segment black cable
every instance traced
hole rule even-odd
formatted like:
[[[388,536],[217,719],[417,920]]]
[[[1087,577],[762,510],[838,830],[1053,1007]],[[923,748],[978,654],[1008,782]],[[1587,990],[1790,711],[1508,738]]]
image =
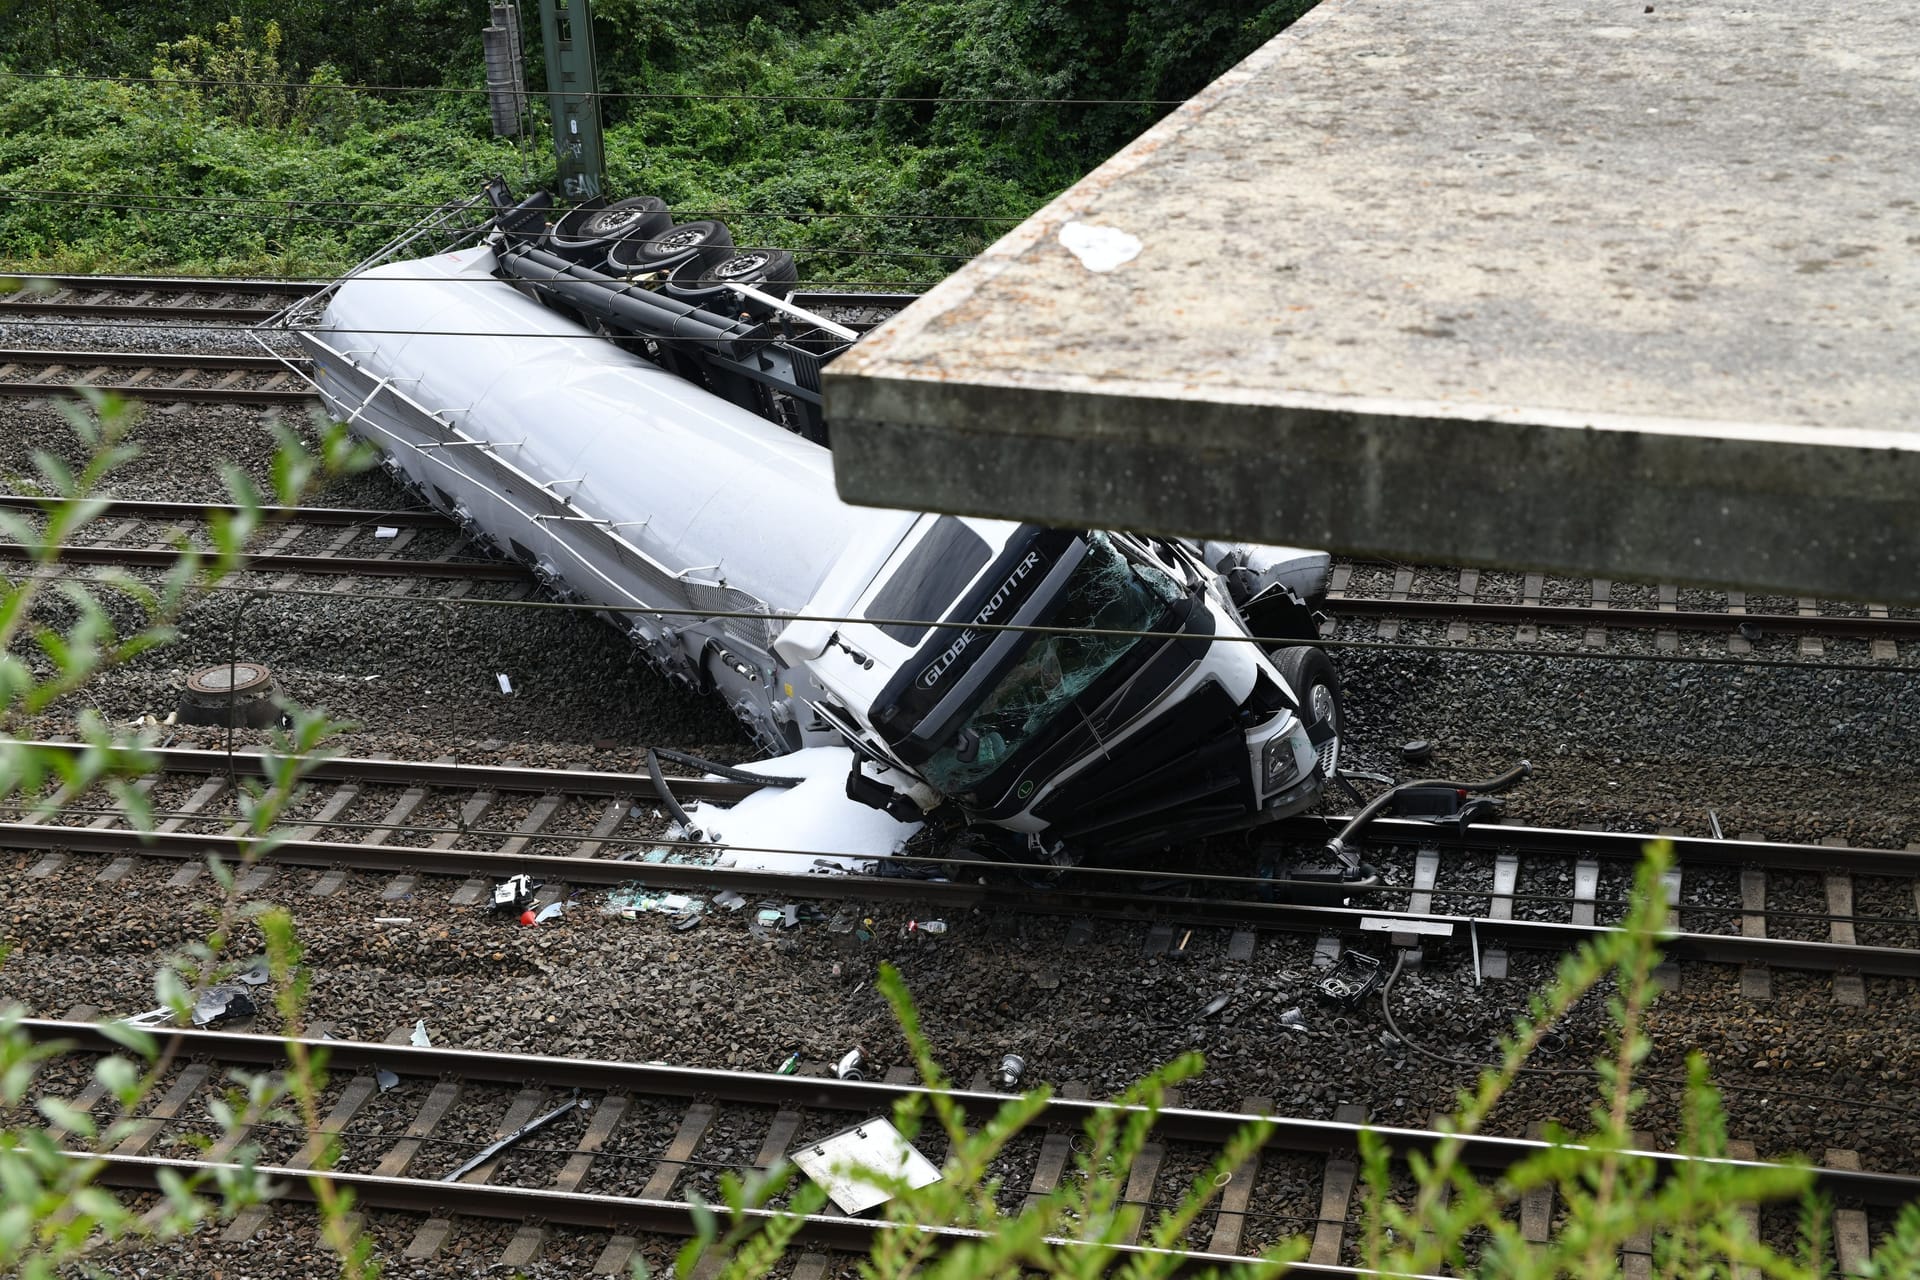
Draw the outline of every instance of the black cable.
[[[682,830],[692,836],[698,830],[667,784],[655,749],[649,748],[647,754],[647,767],[650,779],[659,797],[669,810]]]
[[[1495,794],[1510,789],[1532,774],[1532,765],[1523,759],[1519,764],[1494,778],[1473,782],[1438,779],[1421,779],[1397,784],[1376,795],[1329,840],[1326,847],[1329,854],[1344,861],[1346,842],[1357,838],[1374,819],[1402,792],[1418,788],[1446,788],[1465,793]]]
[[[666,748],[656,748],[649,751],[650,757],[655,755],[732,780],[755,785],[779,788],[791,788],[798,785],[804,779],[791,777],[769,776],[752,773],[708,760],[692,754]]]

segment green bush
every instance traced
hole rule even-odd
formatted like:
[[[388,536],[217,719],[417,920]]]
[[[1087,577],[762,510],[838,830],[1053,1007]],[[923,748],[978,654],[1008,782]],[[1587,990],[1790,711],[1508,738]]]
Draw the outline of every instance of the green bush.
[[[599,0],[597,28],[611,192],[660,195],[681,211],[723,213],[739,241],[794,249],[806,280],[939,280],[1159,117],[1165,105],[990,101],[1008,98],[1183,99],[1289,22],[1312,0],[1282,0],[1257,8],[1211,0],[1170,9],[1133,0],[1068,5],[1059,0],[818,0],[770,9],[729,0]],[[153,78],[152,85],[0,75],[0,264],[17,269],[319,273],[346,268],[427,209],[504,173],[523,186],[551,182],[553,163],[543,143],[528,153],[491,136],[473,12],[438,0],[381,6],[387,29],[406,35],[407,55],[372,56],[363,6],[240,3],[128,9],[52,0],[0,23],[0,69],[60,68]],[[399,82],[450,92],[360,93],[342,81],[410,76]],[[539,84],[538,26],[529,0],[527,22],[533,82]],[[959,98],[943,104],[864,99]]]

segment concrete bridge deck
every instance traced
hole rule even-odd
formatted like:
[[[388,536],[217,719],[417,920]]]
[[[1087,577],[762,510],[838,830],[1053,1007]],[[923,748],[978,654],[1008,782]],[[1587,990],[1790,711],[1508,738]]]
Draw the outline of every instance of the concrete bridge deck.
[[[861,502],[1248,538],[1402,557],[1920,602],[1920,8],[1899,0],[1328,0],[828,369],[827,400],[842,495]]]

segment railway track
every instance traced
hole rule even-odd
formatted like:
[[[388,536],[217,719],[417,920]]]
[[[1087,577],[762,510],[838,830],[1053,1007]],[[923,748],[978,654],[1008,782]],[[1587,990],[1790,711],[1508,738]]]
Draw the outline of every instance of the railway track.
[[[229,1072],[271,1070],[286,1060],[281,1038],[219,1031],[157,1031],[173,1068],[130,1130],[109,1152],[90,1151],[65,1134],[72,1157],[99,1160],[105,1183],[156,1189],[164,1169],[190,1176],[227,1161],[241,1141],[260,1144],[262,1173],[302,1200],[315,1177],[352,1190],[360,1207],[398,1210],[423,1217],[404,1253],[415,1261],[436,1256],[468,1217],[522,1223],[498,1262],[522,1268],[536,1260],[552,1225],[608,1232],[595,1273],[623,1273],[644,1235],[691,1236],[698,1229],[688,1191],[710,1196],[720,1169],[763,1170],[924,1090],[903,1067],[877,1082],[835,1078],[823,1062],[783,1075],[473,1051],[411,1044],[404,1025],[382,1044],[308,1038],[308,1049],[326,1054],[331,1074],[320,1132],[254,1124],[210,1151],[196,1150],[188,1136],[204,1130],[205,1103]],[[1225,1144],[1256,1118],[1272,1125],[1271,1138],[1255,1157],[1218,1177],[1219,1196],[1188,1233],[1188,1269],[1242,1259],[1293,1235],[1311,1241],[1303,1275],[1344,1275],[1358,1259],[1357,1137],[1368,1118],[1354,1106],[1330,1121],[1275,1117],[1265,1099],[1249,1098],[1234,1112],[1182,1108],[1175,1097],[1157,1116],[1128,1179],[1124,1198],[1150,1221],[1179,1202],[1195,1172],[1218,1166]],[[998,1204],[1010,1216],[1055,1191],[1068,1174],[1074,1140],[1095,1114],[1116,1109],[1068,1081],[1011,1142],[992,1172],[1004,1180]],[[1852,1152],[1831,1152],[1814,1183],[1841,1206],[1834,1219],[1842,1267],[1865,1258],[1867,1207],[1892,1208],[1920,1198],[1920,1176],[1862,1171]],[[866,1253],[886,1225],[867,1218],[825,1212],[803,1220],[796,1240],[807,1248]],[[30,1037],[82,1057],[117,1052],[116,1044],[94,1021],[25,1021]],[[1476,1136],[1465,1139],[1464,1163],[1494,1177],[1545,1145],[1536,1139]],[[984,1074],[951,1095],[976,1128],[995,1116],[1009,1098],[987,1090]],[[1443,1140],[1437,1131],[1373,1126],[1400,1165]],[[1553,1216],[1551,1188],[1530,1193],[1521,1207],[1524,1234],[1544,1242]],[[224,1230],[228,1241],[249,1240],[267,1222],[270,1208],[245,1209]],[[81,1111],[104,1110],[105,1091],[91,1082],[68,1100]],[[327,1173],[313,1171],[318,1140],[336,1140],[341,1158]],[[927,1128],[917,1143],[936,1165],[945,1158],[944,1136]],[[1647,1150],[1664,1175],[1679,1169],[1685,1157]],[[946,1223],[926,1223],[928,1230],[957,1242],[969,1234]]]
[[[242,558],[239,573],[282,575],[273,585],[288,586],[305,575],[334,578],[334,591],[350,591],[361,578],[402,579],[389,593],[402,593],[415,581],[452,581],[451,593],[457,595],[483,582],[515,584],[518,597],[532,594],[535,580],[523,566],[475,553],[452,521],[433,511],[271,506],[261,509],[268,528],[256,551]],[[83,534],[89,540],[58,546],[57,560],[64,565],[164,570],[176,562],[182,531],[219,515],[232,516],[240,509],[224,504],[111,500]],[[0,509],[33,514],[42,501],[28,495],[0,495]],[[32,559],[35,553],[17,543],[0,540],[0,561]]]
[[[1519,601],[1482,599],[1464,590],[1451,599],[1413,593],[1415,572],[1429,581],[1454,572],[1471,587],[1480,574],[1427,567],[1391,569],[1394,588],[1375,595],[1355,577],[1356,565],[1340,565],[1334,571],[1326,635],[1350,637],[1370,625],[1375,639],[1393,641],[1411,624],[1445,625],[1445,642],[1473,650],[1503,635],[1546,652],[1578,633],[1581,649],[1606,649],[1611,633],[1653,633],[1657,652],[1675,652],[1682,632],[1706,636],[1730,657],[1751,656],[1762,637],[1794,638],[1801,658],[1822,658],[1829,640],[1863,641],[1873,660],[1896,660],[1920,643],[1920,618],[1911,611],[1816,600],[1746,600],[1739,592],[1691,593],[1721,599],[1720,609],[1665,607],[1678,597],[1678,588],[1556,580],[1548,587],[1544,575],[1526,575],[1528,597]],[[245,567],[251,571],[331,576],[490,581],[532,584],[526,569],[507,562],[473,557],[400,558],[418,536],[456,533],[452,521],[431,510],[368,511],[306,507],[266,510],[277,531]],[[172,526],[201,522],[230,507],[207,503],[113,502],[103,514],[116,523],[94,525],[89,542],[61,548],[60,559],[71,564],[164,567],[170,560]],[[32,511],[43,501],[26,495],[0,495],[0,509]],[[373,529],[391,530],[378,550],[369,547]],[[19,547],[0,542],[0,558],[22,558]],[[121,358],[130,365],[157,358],[128,352]],[[1589,592],[1587,604],[1563,603],[1581,590]],[[1617,604],[1604,598],[1617,590],[1628,595]],[[203,357],[212,364],[239,357]],[[315,538],[314,530],[336,531]]]
[[[291,302],[314,292],[318,285],[311,282],[179,277],[152,277],[89,275],[13,276],[23,285],[0,296],[0,320],[16,317],[189,321],[217,322],[229,326],[254,325],[270,319]]]
[[[1469,949],[1479,972],[1503,977],[1511,950],[1563,952],[1616,927],[1645,835],[1498,825],[1457,828],[1404,819],[1380,819],[1366,834],[1368,860],[1409,870],[1396,884],[1330,904],[1325,886],[1240,874],[1172,875],[1160,870],[1084,868],[1060,877],[1055,868],[972,863],[964,876],[941,856],[896,859],[892,866],[950,878],[839,873],[826,876],[724,864],[712,849],[668,835],[655,787],[644,774],[336,758],[313,765],[311,794],[286,820],[287,836],[264,855],[269,863],[321,871],[310,893],[337,892],[349,871],[399,877],[386,896],[420,893],[422,877],[458,881],[448,904],[467,908],[483,901],[491,885],[522,872],[545,884],[543,902],[558,900],[574,887],[642,884],[654,890],[924,903],[945,913],[979,909],[1130,920],[1150,926],[1148,949],[1168,950],[1178,928],[1201,926],[1314,935],[1328,964],[1347,946]],[[1841,1002],[1864,1002],[1863,975],[1920,977],[1920,852],[1675,836],[1677,864],[1667,879],[1673,934],[1663,943],[1669,959],[1738,965],[1744,990],[1760,996],[1774,969],[1831,973]],[[26,874],[52,876],[72,854],[101,855],[117,862],[116,880],[135,857],[178,859],[189,879],[208,852],[237,863],[246,855],[244,829],[230,805],[236,779],[262,767],[258,753],[168,749],[154,753],[160,772],[142,781],[158,830],[135,832],[122,811],[68,796],[54,820],[19,811],[0,825],[0,847],[50,851]],[[755,789],[738,781],[666,778],[677,803],[736,801]],[[1855,876],[1905,886],[1909,897],[1896,914],[1855,913]],[[1824,910],[1769,904],[1769,880],[1818,878],[1825,889]],[[1330,819],[1284,823],[1281,833],[1309,851],[1335,830]],[[1569,879],[1573,892],[1531,888]],[[818,870],[808,854],[781,863]]]
[[[1873,660],[1896,660],[1920,639],[1920,612],[1882,605],[1751,594],[1735,590],[1712,590],[1531,573],[1502,573],[1443,567],[1350,562],[1336,565],[1330,579],[1327,607],[1341,625],[1370,626],[1375,639],[1394,641],[1411,622],[1445,627],[1445,642],[1462,645],[1497,634],[1523,645],[1575,642],[1579,648],[1605,650],[1616,633],[1652,633],[1656,652],[1677,652],[1687,645],[1683,637],[1704,637],[1731,658],[1749,655],[1767,638],[1792,638],[1800,657],[1824,657],[1827,640],[1864,640]]]
[[[295,371],[307,368],[306,360],[286,361],[270,356],[0,348],[0,396],[46,396],[82,388],[155,402],[239,403],[265,405],[313,404],[316,396]]]

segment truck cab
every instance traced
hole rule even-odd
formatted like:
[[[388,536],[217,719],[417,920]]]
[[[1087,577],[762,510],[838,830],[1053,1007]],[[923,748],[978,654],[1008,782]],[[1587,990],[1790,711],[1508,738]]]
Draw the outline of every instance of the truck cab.
[[[946,798],[977,825],[1009,832],[1034,848],[1142,848],[1286,816],[1312,803],[1336,761],[1339,690],[1323,657],[1318,715],[1311,689],[1297,689],[1247,629],[1227,575],[1205,561],[1206,548],[1190,542],[945,515],[922,515],[884,557],[851,564],[822,585],[807,613],[846,621],[790,623],[773,646],[783,663],[807,668],[817,692],[810,707],[860,750],[848,794],[905,816]],[[1288,587],[1251,575],[1248,584],[1306,606]]]

